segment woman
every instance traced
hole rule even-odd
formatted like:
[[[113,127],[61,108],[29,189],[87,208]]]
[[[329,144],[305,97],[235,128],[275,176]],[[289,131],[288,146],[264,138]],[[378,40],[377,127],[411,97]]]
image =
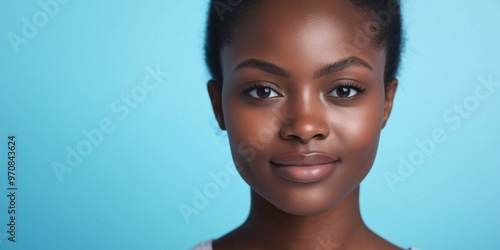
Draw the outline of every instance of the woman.
[[[386,1],[279,0],[271,1],[212,1],[208,21],[206,47],[206,60],[213,79],[208,82],[208,89],[215,115],[221,129],[227,130],[233,158],[240,174],[252,189],[250,214],[244,223],[219,239],[202,243],[193,249],[401,249],[367,228],[360,215],[359,202],[359,185],[368,173],[374,162],[381,132],[389,117],[398,83],[396,77],[402,45],[400,5],[398,1]]]

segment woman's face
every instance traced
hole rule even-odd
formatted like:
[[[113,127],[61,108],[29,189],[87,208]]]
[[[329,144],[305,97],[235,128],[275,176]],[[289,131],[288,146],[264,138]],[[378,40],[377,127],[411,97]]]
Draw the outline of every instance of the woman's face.
[[[395,79],[385,89],[384,80],[385,51],[370,44],[360,47],[362,34],[366,38],[369,34],[364,33],[367,24],[359,11],[343,3],[328,1],[269,1],[245,13],[245,18],[239,22],[233,34],[231,43],[224,48],[221,54],[224,83],[209,82],[209,89],[215,113],[222,128],[227,130],[233,158],[242,177],[254,191],[278,208],[291,214],[310,215],[331,209],[355,189],[368,173],[374,161],[381,131],[389,115],[397,83]]]

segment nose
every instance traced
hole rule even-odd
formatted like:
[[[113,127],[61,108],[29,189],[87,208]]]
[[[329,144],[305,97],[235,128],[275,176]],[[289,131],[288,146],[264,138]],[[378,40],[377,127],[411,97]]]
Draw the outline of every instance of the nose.
[[[305,144],[309,143],[313,139],[326,139],[329,135],[330,131],[325,113],[325,104],[323,104],[321,100],[312,100],[316,98],[308,98],[305,96],[300,100],[291,102],[287,104],[287,113],[292,114],[291,118],[283,123],[280,132],[280,138],[287,140],[295,140]]]

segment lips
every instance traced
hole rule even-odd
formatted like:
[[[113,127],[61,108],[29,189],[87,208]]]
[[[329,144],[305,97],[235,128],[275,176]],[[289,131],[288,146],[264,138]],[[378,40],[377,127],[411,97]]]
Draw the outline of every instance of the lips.
[[[271,160],[271,164],[276,173],[282,177],[290,181],[300,183],[310,183],[319,181],[325,178],[333,170],[340,159],[336,158],[320,153],[292,153],[277,157]]]

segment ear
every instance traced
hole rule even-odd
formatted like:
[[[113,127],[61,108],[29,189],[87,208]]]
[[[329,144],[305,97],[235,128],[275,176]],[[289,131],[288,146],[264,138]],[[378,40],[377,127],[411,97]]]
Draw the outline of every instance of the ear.
[[[384,128],[390,115],[393,105],[393,103],[398,84],[398,79],[394,78],[390,82],[389,81],[385,87],[385,99],[384,116],[383,121],[382,128]]]
[[[212,107],[218,123],[220,128],[223,130],[226,130],[223,112],[222,105],[222,84],[214,80],[210,80],[207,84],[209,96],[210,96]]]

